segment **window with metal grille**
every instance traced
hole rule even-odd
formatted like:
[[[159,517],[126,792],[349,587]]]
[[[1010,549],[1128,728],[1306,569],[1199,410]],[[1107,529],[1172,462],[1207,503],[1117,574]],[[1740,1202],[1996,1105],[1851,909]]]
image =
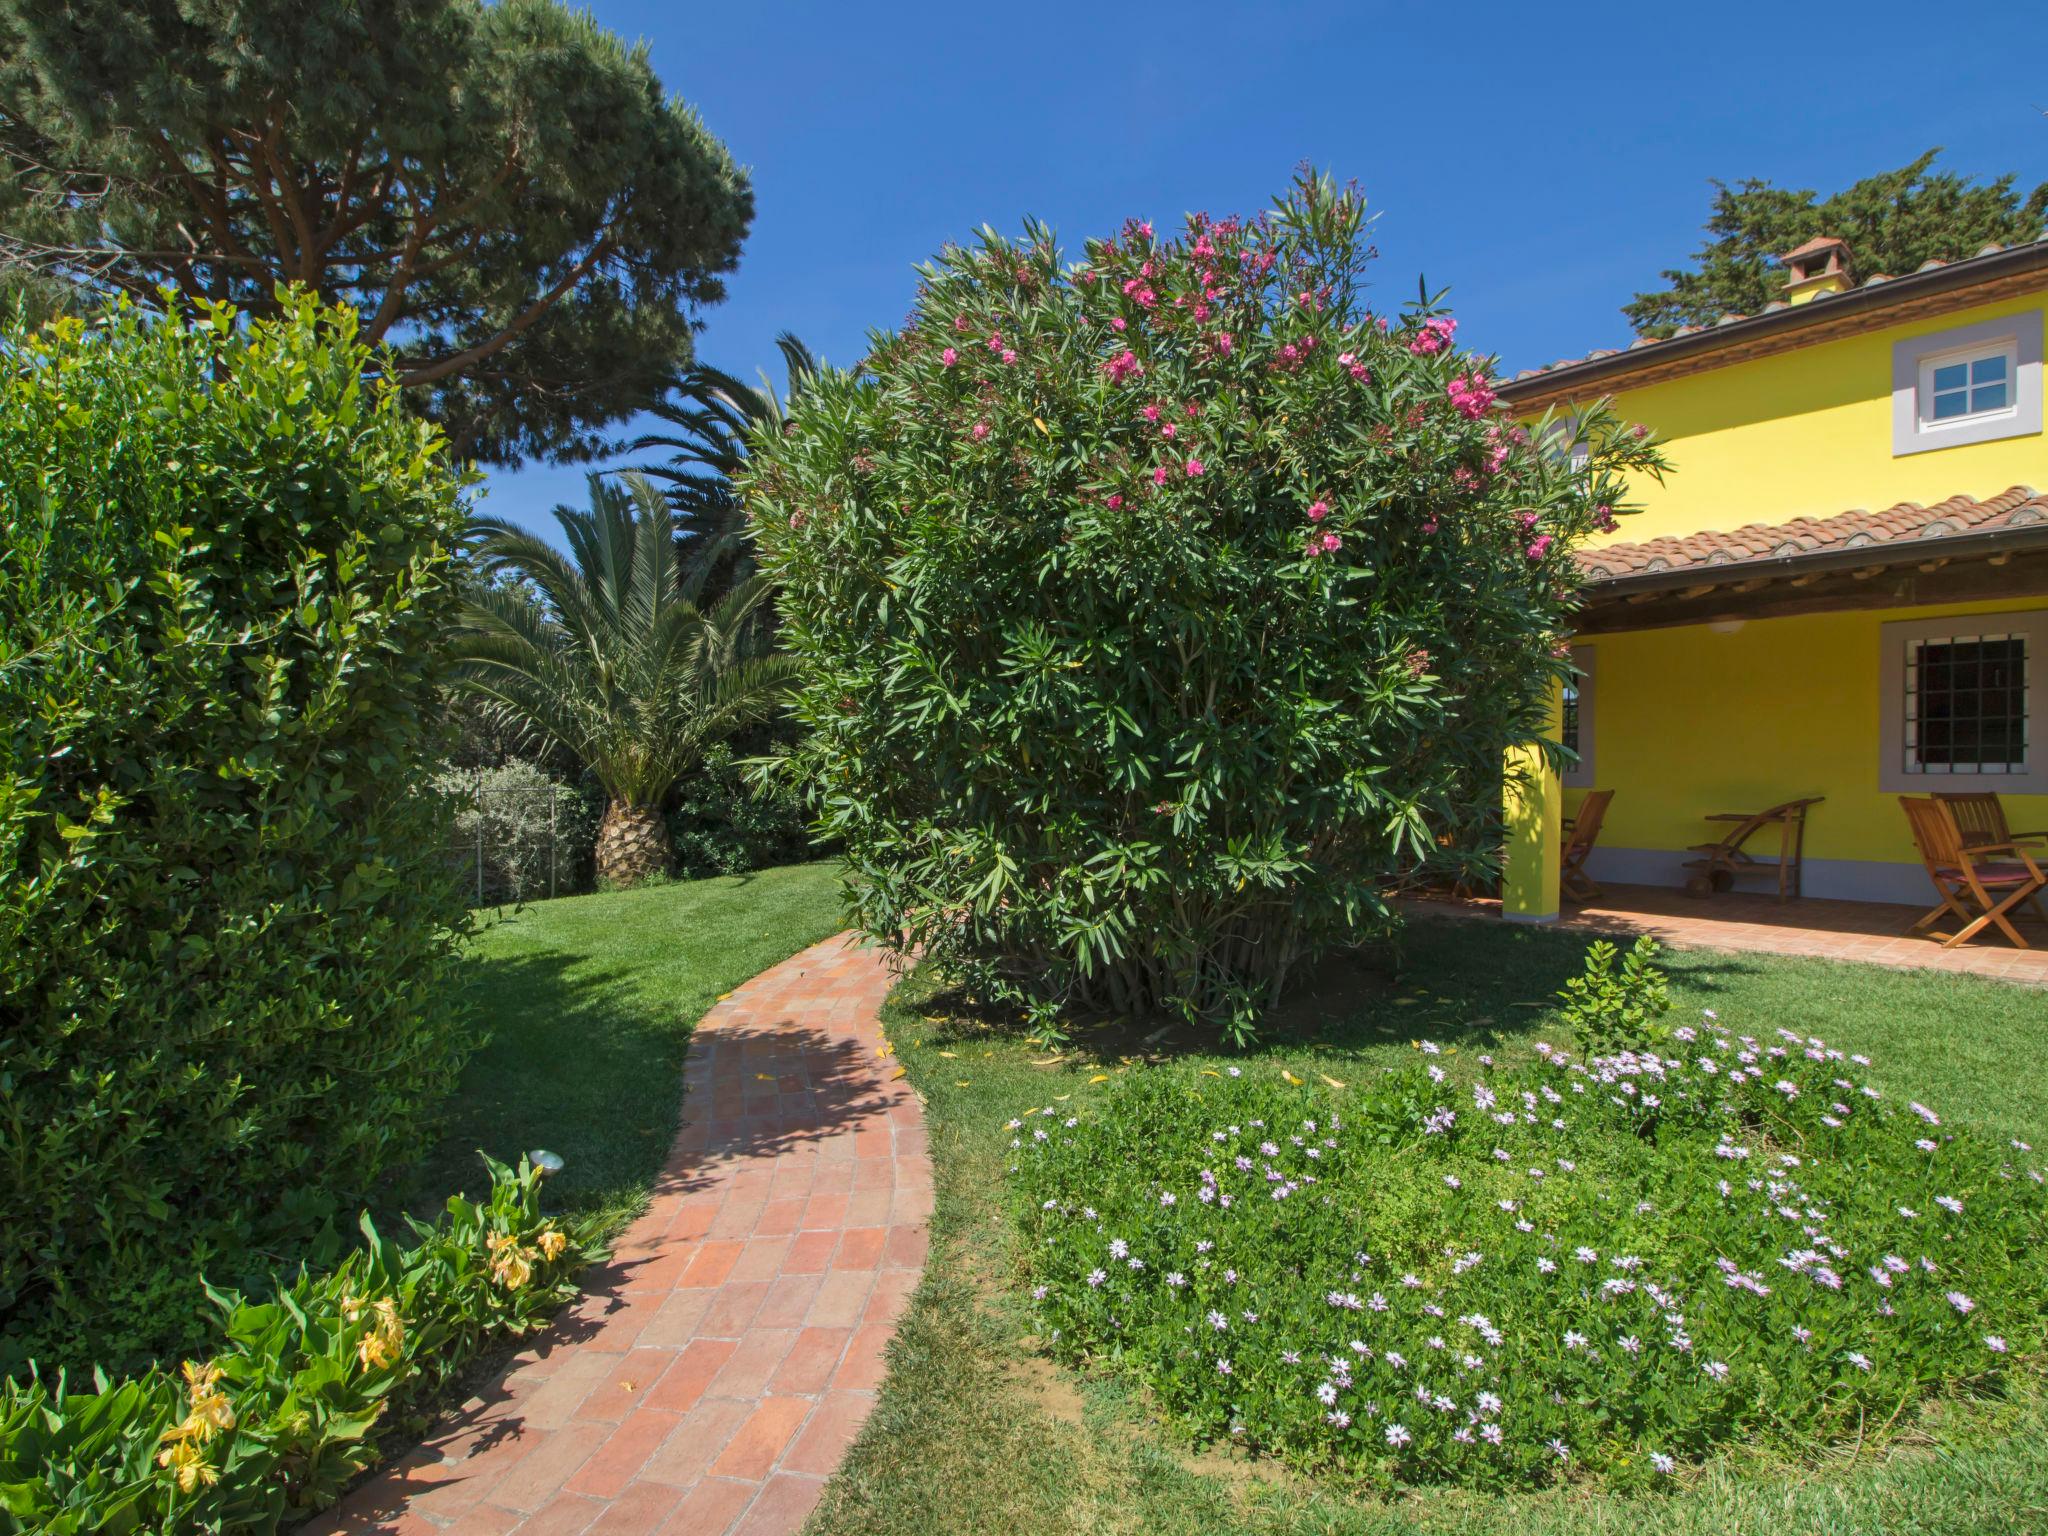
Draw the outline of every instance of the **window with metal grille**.
[[[2017,774],[2026,772],[2028,751],[2027,678],[2027,636],[2019,634],[1993,634],[1920,640],[1907,646],[1904,677],[1904,765],[1907,772],[1925,774]]]

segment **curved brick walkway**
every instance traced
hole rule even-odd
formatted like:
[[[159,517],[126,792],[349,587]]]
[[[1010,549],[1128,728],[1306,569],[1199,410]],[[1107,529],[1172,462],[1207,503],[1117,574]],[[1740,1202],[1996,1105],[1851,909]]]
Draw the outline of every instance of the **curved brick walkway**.
[[[920,1107],[889,1058],[878,1057],[878,1010],[891,981],[882,958],[839,937],[805,951],[742,986],[704,1016],[689,1048],[682,1129],[649,1209],[620,1239],[613,1262],[586,1277],[586,1295],[412,1456],[370,1480],[306,1531],[539,1536],[780,1536],[798,1530],[871,1406],[883,1372],[883,1350],[924,1264],[933,1185]]]

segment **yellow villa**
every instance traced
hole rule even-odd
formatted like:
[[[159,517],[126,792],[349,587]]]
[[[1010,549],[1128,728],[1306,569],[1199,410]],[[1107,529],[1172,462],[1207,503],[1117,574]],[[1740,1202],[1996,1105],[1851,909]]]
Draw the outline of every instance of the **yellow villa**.
[[[1824,239],[1786,255],[1787,295],[1760,313],[1523,373],[1501,393],[1527,419],[1604,397],[1663,439],[1673,471],[1665,483],[1631,487],[1644,512],[1581,558],[1589,583],[1573,658],[1582,676],[1561,707],[1561,734],[1578,762],[1561,775],[1540,768],[1511,792],[1507,916],[1549,922],[1560,912],[1560,826],[1591,790],[1612,791],[1585,873],[1592,881],[1705,889],[1695,850],[1735,824],[1722,818],[1807,798],[1801,881],[1805,896],[1934,905],[1935,893],[1899,801],[1936,792],[1997,792],[2015,830],[2048,826],[2048,749],[2037,726],[2048,700],[2048,445],[2043,433],[2043,329],[2048,326],[2048,239],[1898,276],[1856,272],[1854,250]],[[1784,829],[1765,827],[1748,851],[1775,861]]]

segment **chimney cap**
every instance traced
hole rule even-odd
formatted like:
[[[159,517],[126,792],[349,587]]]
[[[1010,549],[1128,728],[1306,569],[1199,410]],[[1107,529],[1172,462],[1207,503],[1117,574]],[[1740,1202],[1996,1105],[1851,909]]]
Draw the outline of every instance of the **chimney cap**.
[[[1838,249],[1847,257],[1848,245],[1846,241],[1837,237],[1823,236],[1815,238],[1780,256],[1779,261],[1787,263]]]

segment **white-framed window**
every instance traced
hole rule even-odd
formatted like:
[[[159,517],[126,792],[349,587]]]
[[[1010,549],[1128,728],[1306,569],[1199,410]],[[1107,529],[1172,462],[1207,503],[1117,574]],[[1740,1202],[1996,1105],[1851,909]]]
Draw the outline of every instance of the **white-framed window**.
[[[1988,348],[1973,348],[1923,359],[1920,365],[1920,382],[1916,401],[1922,426],[2010,414],[2017,409],[2016,389],[2018,365],[2016,340],[2010,339]]]
[[[1560,778],[1563,786],[1570,788],[1590,788],[1595,787],[1594,669],[1596,656],[1595,647],[1582,645],[1571,648],[1571,661],[1578,674],[1563,687],[1562,745],[1578,755],[1576,761],[1567,763]]]
[[[1893,347],[1894,456],[2040,433],[2043,425],[2042,384],[2043,314],[2039,309],[1900,340]]]
[[[2048,668],[2048,610],[1896,622],[1882,626],[1880,790],[1918,794],[1942,789],[2048,793],[2048,755],[2039,739],[2039,722],[2048,691],[2042,676]]]

